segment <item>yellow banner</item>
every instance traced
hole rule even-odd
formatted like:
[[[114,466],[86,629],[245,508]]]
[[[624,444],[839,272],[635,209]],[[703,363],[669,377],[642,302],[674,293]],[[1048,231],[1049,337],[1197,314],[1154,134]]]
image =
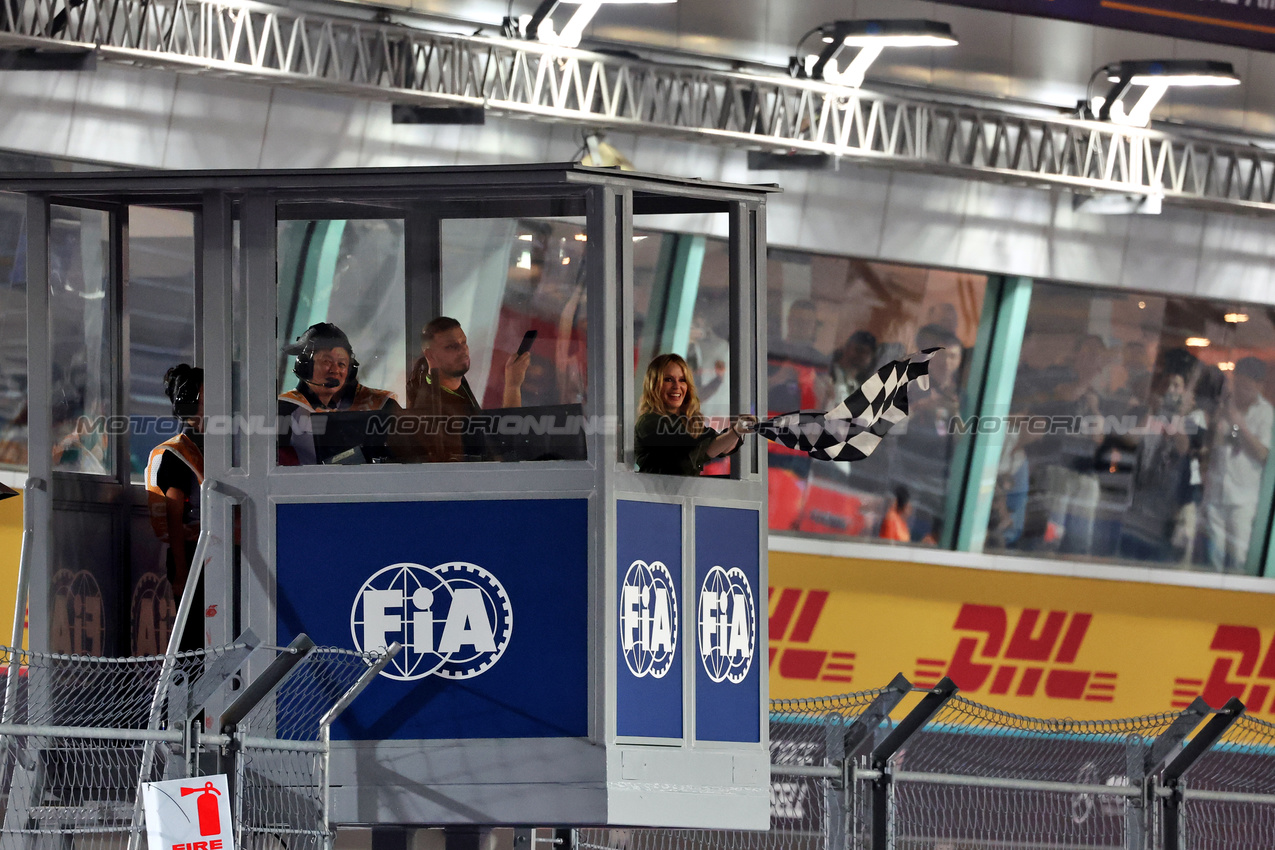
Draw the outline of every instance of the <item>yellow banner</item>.
[[[23,518],[22,495],[0,501],[0,644],[8,645],[11,639],[14,607],[16,598],[22,537]],[[24,637],[23,646],[27,645]]]
[[[770,694],[772,698],[816,697],[880,687],[901,671],[917,686],[930,687],[946,675],[955,681],[966,698],[1012,712],[1036,716],[1104,719],[1170,711],[1185,707],[1198,694],[1217,707],[1234,695],[1244,701],[1251,716],[1275,721],[1275,596],[1270,594],[1064,577],[770,552]]]

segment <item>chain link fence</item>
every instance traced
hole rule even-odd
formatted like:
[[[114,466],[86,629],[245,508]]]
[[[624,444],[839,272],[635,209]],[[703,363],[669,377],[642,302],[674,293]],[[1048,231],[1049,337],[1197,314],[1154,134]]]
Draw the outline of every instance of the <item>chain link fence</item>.
[[[1202,756],[1181,783],[1181,837],[1179,846],[1200,850],[1233,850],[1237,848],[1275,848],[1275,724],[1247,716],[1241,716],[1230,726],[1211,750]]]
[[[1138,791],[1143,761],[1149,744],[1170,728],[1177,715],[1167,714],[1108,721],[1045,720],[1006,713],[956,696],[949,700],[927,725],[910,738],[889,764],[894,782],[893,831],[896,848],[967,847],[1064,848],[1125,848],[1143,818]]]
[[[900,676],[883,688],[821,699],[776,701],[770,707],[771,829],[762,831],[579,828],[574,843],[587,850],[978,850],[983,848],[1129,850],[1226,850],[1275,847],[1275,724],[1247,716],[1237,698],[1216,711],[1198,700],[1182,712],[1107,721],[1047,720],[1012,714],[964,699],[949,680],[920,691]],[[110,659],[40,654],[0,647],[7,672],[0,721],[0,848],[75,848],[79,850],[138,850],[145,829],[137,795],[141,782],[226,772],[230,777],[237,846],[246,850],[325,850],[332,845],[328,819],[328,730],[333,720],[393,656],[314,647],[303,635],[289,647],[236,645],[162,657]],[[221,708],[211,732],[201,730],[212,706]]]
[[[5,665],[4,701],[0,714],[0,850],[50,847],[80,850],[136,850],[145,839],[140,783],[226,772],[231,776],[239,847],[321,850],[330,840],[326,806],[328,725],[378,671],[389,656],[315,647],[307,641],[284,648],[241,644],[165,656],[105,658],[45,654],[0,647],[0,663]],[[209,704],[231,704],[220,716],[227,727],[206,733],[201,728]],[[262,671],[236,692],[229,684],[255,653]]]
[[[323,850],[330,836],[327,817],[328,727],[344,697],[353,691],[381,656],[375,653],[361,653],[333,648],[317,648],[307,654],[278,689],[277,700],[260,702],[237,726],[239,734],[234,779],[234,821],[237,831],[237,846],[243,850]]]
[[[588,850],[1050,850],[1252,850],[1275,847],[1275,724],[1244,716],[1237,699],[1215,712],[1199,699],[1186,711],[1107,721],[1032,718],[1005,712],[961,698],[949,679],[929,691],[914,689],[901,675],[884,688],[821,699],[771,701],[771,827],[769,831],[578,829],[577,843]]]

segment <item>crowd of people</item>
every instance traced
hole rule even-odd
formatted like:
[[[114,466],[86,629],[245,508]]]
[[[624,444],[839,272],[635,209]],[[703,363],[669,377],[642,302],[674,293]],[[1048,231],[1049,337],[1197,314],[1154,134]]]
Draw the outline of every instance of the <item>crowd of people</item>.
[[[1060,346],[1066,334],[1049,328],[1026,334],[1011,406],[995,425],[1003,442],[987,533],[987,549],[1153,563],[1234,572],[1244,572],[1275,418],[1265,393],[1267,366],[1258,356],[1240,356],[1218,368],[1195,356],[1183,341],[1081,335]],[[942,544],[948,508],[963,495],[951,487],[959,421],[974,411],[961,408],[968,352],[956,332],[955,311],[931,306],[911,340],[880,340],[870,328],[855,329],[828,354],[815,345],[820,313],[814,302],[800,298],[789,304],[781,337],[771,343],[769,355],[769,412],[827,408],[862,385],[880,364],[912,350],[943,348],[930,364],[930,390],[911,392],[909,421],[874,458],[851,471],[770,446],[772,528],[825,531],[842,511],[840,533],[899,542]],[[806,506],[823,498],[816,522]]]
[[[990,547],[1209,568],[1219,572],[1244,572],[1275,418],[1263,391],[1268,368],[1260,358],[1246,355],[1223,370],[1204,363],[1183,346],[1168,346],[1155,358],[1149,345],[1137,339],[1116,348],[1097,335],[1086,335],[1059,361],[1034,364],[1032,351],[1026,351],[1018,376],[1010,419],[1021,426],[1006,431],[988,539]]]

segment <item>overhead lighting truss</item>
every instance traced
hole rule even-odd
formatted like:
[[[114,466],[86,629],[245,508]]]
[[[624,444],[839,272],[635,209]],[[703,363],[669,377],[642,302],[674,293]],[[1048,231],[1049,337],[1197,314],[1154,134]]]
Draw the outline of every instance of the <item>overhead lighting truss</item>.
[[[1066,187],[1075,191],[1159,195],[1167,201],[1219,208],[1256,208],[1275,212],[1275,154],[1255,145],[1074,118],[1014,114],[1008,111],[888,96],[818,81],[645,62],[521,40],[447,35],[410,27],[315,14],[252,2],[234,5],[198,0],[87,0],[65,12],[64,0],[1,0],[10,10],[0,16],[0,47],[94,46],[101,61],[244,79],[425,106],[480,106],[486,113],[665,136],[756,150],[809,152],[860,162],[1023,185]]]

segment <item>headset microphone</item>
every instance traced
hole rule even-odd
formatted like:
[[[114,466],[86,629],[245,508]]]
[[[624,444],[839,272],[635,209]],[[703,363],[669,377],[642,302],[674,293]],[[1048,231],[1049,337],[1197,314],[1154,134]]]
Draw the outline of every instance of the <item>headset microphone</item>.
[[[339,347],[344,348],[350,355],[349,369],[346,382],[352,385],[357,382],[358,370],[359,365],[347,335],[334,324],[322,322],[310,326],[296,341],[284,348],[284,354],[296,355],[293,373],[304,382],[313,386],[328,389],[335,389],[342,386],[342,382],[334,378],[328,378],[322,382],[314,380],[314,359],[316,352]]]

